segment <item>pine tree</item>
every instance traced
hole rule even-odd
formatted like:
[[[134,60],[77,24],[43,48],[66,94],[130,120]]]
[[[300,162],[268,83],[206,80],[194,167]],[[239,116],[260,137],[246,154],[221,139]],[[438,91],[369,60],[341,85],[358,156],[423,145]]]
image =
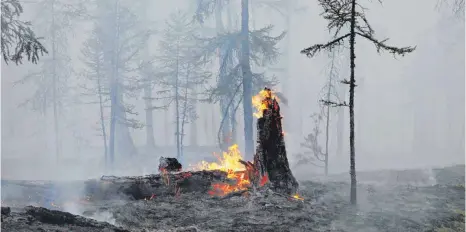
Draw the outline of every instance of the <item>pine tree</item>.
[[[158,79],[157,83],[163,90],[158,92],[158,99],[165,99],[165,105],[170,105],[174,104],[175,110],[175,121],[176,129],[175,133],[177,152],[177,159],[182,160],[183,156],[183,149],[185,125],[195,120],[197,116],[194,104],[197,98],[195,92],[196,88],[206,83],[210,76],[209,72],[203,71],[204,61],[195,56],[198,50],[195,38],[196,28],[189,16],[179,11],[175,13],[172,13],[166,23],[167,28],[163,32],[162,38],[159,43],[160,50],[157,59],[159,66]]]
[[[215,20],[215,34],[218,36],[229,32],[233,30],[231,23],[231,11],[232,5],[230,0],[197,0],[195,6],[195,20],[206,28],[205,20],[213,16]],[[217,137],[218,137],[218,143],[221,149],[226,151],[230,145],[236,142],[232,137],[235,123],[235,114],[228,103],[238,102],[238,97],[232,96],[229,94],[225,94],[218,97],[218,100],[222,117],[221,123]],[[223,86],[231,86],[231,81],[228,77],[227,73],[231,70],[234,64],[234,60],[229,56],[230,44],[221,44],[217,49],[218,52],[212,56],[218,56],[219,67],[218,74],[218,85]],[[223,20],[225,11],[227,12],[228,23],[225,25]]]
[[[140,70],[142,66],[140,61],[141,53],[152,31],[139,27],[140,19],[131,7],[131,1],[115,0],[99,0],[95,2],[97,6],[97,13],[94,17],[94,26],[98,32],[97,37],[102,46],[103,54],[104,75],[108,77],[107,85],[109,90],[108,93],[110,101],[110,117],[108,154],[110,164],[113,164],[116,155],[135,155],[137,152],[130,134],[129,128],[141,128],[142,124],[138,121],[127,116],[139,114],[134,111],[134,105],[128,104],[127,101],[138,96],[138,90],[141,89],[141,80],[131,74]]]
[[[232,28],[228,31],[223,32],[209,38],[204,38],[200,39],[203,44],[203,48],[200,55],[203,59],[209,60],[213,58],[217,55],[217,51],[221,51],[220,55],[219,80],[214,88],[210,89],[209,93],[211,102],[221,101],[222,109],[222,114],[221,129],[227,122],[230,125],[229,130],[223,131],[223,138],[235,134],[235,129],[234,117],[239,106],[242,101],[244,111],[246,155],[247,159],[251,159],[254,153],[252,104],[250,100],[244,101],[244,99],[252,99],[252,93],[256,91],[258,92],[266,86],[270,87],[277,83],[275,79],[266,77],[265,73],[258,73],[251,71],[254,67],[258,68],[273,64],[277,61],[279,52],[277,46],[278,42],[285,36],[285,32],[275,37],[270,35],[273,28],[272,24],[257,30],[249,30],[249,11],[248,2],[242,2],[242,26],[239,31]],[[220,129],[219,131],[219,144],[223,144],[224,140],[220,138]],[[226,149],[226,145],[221,145],[222,149]]]
[[[356,204],[356,182],[355,159],[355,135],[354,131],[355,127],[354,122],[354,93],[356,85],[355,82],[355,37],[359,36],[373,43],[376,47],[378,52],[387,51],[395,55],[404,55],[415,50],[415,47],[405,47],[399,48],[387,45],[385,43],[387,39],[380,41],[374,37],[375,32],[370,25],[365,15],[363,7],[354,0],[318,0],[324,11],[322,14],[323,18],[329,21],[327,26],[330,31],[334,31],[333,35],[335,39],[325,44],[317,44],[302,50],[301,53],[311,57],[323,50],[332,51],[336,46],[341,45],[346,38],[349,38],[350,52],[350,80],[343,80],[342,83],[349,85],[349,101],[348,105],[346,103],[328,102],[327,104],[335,106],[349,106],[350,128],[350,165],[351,189],[350,200],[352,204]],[[350,32],[344,35],[340,36],[340,31],[349,25]]]
[[[23,12],[23,8],[19,1],[20,0],[1,0],[1,53],[6,64],[12,61],[19,65],[21,63],[25,54],[29,62],[36,63],[39,59],[39,55],[42,55],[48,52],[39,40],[42,38],[36,36],[34,32],[31,28],[31,23],[29,22],[21,21],[19,18]]]
[[[109,158],[108,145],[108,139],[106,110],[110,106],[108,105],[109,99],[109,77],[106,73],[104,67],[105,67],[104,60],[104,53],[103,46],[100,42],[97,28],[93,28],[88,39],[84,43],[81,51],[82,55],[82,60],[86,68],[82,71],[82,75],[85,79],[82,86],[85,91],[84,95],[90,96],[94,99],[97,95],[97,102],[92,101],[92,103],[97,103],[99,107],[99,123],[104,150],[104,157],[106,162]]]
[[[149,39],[147,39],[144,44],[144,48],[141,52],[139,59],[141,60],[142,64],[139,73],[141,76],[142,82],[143,96],[145,108],[145,120],[146,142],[146,152],[151,153],[155,148],[154,124],[153,115],[153,111],[161,107],[153,106],[153,91],[156,72],[153,65],[154,60],[150,53]],[[151,8],[151,4],[155,1],[149,0],[140,0],[134,3],[133,7],[138,14],[140,18],[140,22],[144,24],[143,27],[148,29],[152,32],[151,35],[155,35],[155,27],[156,23],[152,22],[149,17],[149,11]]]
[[[44,43],[50,48],[50,54],[39,62],[40,66],[35,71],[31,72],[18,82],[22,83],[29,82],[34,82],[37,86],[32,96],[23,104],[31,105],[33,110],[38,110],[44,115],[44,119],[47,120],[49,115],[48,112],[49,107],[52,107],[54,146],[54,151],[57,161],[61,155],[61,124],[67,100],[71,95],[69,81],[73,73],[73,69],[71,65],[71,58],[68,51],[68,33],[72,31],[73,25],[82,13],[82,6],[78,4],[74,7],[57,0],[45,0],[35,3],[36,14],[34,29],[45,37]]]

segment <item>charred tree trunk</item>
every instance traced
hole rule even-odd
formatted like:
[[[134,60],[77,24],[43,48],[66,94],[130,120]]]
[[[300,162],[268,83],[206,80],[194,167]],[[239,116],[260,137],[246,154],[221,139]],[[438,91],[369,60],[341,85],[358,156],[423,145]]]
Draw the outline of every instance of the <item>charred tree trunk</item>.
[[[104,176],[99,180],[89,180],[84,183],[84,190],[87,195],[92,196],[92,200],[106,200],[114,198],[116,196],[125,196],[133,200],[151,199],[158,196],[174,196],[185,193],[196,192],[206,194],[210,191],[213,183],[225,182],[228,181],[227,177],[227,173],[217,170],[212,171],[182,172],[177,173],[163,172],[160,174],[151,175],[142,177],[126,177]]]
[[[351,185],[350,198],[351,204],[356,204],[356,195],[357,189],[355,165],[355,135],[354,131],[355,127],[354,122],[354,102],[355,80],[355,75],[354,71],[355,67],[355,40],[356,10],[355,11],[356,4],[356,0],[353,0],[352,3],[351,17],[350,48],[350,65],[351,73],[350,78],[349,103],[350,125],[350,167]]]
[[[271,97],[271,90],[266,88],[269,93],[264,102],[267,106],[263,113],[263,117],[259,118],[257,122],[257,132],[258,140],[257,151],[254,157],[254,165],[256,170],[261,177],[267,176],[272,186],[273,190],[287,194],[294,194],[299,186],[290,169],[287,157],[282,127],[280,112],[280,108],[276,99]]]

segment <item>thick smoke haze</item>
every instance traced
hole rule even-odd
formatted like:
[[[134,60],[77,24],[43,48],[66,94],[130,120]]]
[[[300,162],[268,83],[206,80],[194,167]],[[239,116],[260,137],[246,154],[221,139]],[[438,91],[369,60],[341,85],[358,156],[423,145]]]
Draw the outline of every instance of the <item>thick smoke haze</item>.
[[[381,3],[377,1],[364,1],[367,16],[379,39],[389,38],[388,43],[397,46],[416,46],[416,51],[403,57],[394,58],[390,53],[378,54],[374,45],[358,37],[356,45],[356,91],[355,95],[356,135],[356,170],[398,169],[445,166],[455,164],[464,164],[465,144],[465,104],[464,100],[465,72],[465,30],[464,19],[451,14],[451,10],[437,7],[437,0],[413,1],[392,0]],[[69,74],[67,81],[69,88],[59,115],[60,123],[59,137],[61,160],[57,166],[54,146],[53,119],[49,110],[45,116],[31,109],[31,104],[23,104],[33,98],[39,82],[34,80],[18,83],[28,73],[35,72],[42,66],[26,63],[19,65],[2,63],[1,72],[2,178],[21,179],[78,179],[96,177],[105,174],[102,141],[99,130],[99,110],[97,104],[85,104],[77,77],[83,68],[81,49],[92,27],[87,19],[73,19],[71,29],[66,35],[68,42],[67,47],[70,59],[66,64],[73,67],[74,72]],[[284,107],[284,118],[290,122],[284,129],[290,162],[297,162],[295,154],[301,151],[300,144],[313,127],[313,122],[309,115],[320,111],[319,99],[328,76],[329,57],[324,53],[311,59],[299,53],[303,49],[317,43],[323,43],[330,39],[326,21],[320,16],[321,10],[316,1],[297,1],[298,9],[292,15],[289,28],[283,16],[264,7],[251,7],[251,29],[257,29],[270,24],[275,25],[272,35],[276,36],[285,30],[289,30],[290,45],[280,42],[280,51],[283,55],[277,63],[261,71],[273,73],[274,69],[289,64],[289,76],[285,77],[278,73],[274,73],[280,81],[287,79],[287,89],[281,84],[274,88],[284,93],[290,103]],[[143,153],[146,142],[146,129],[130,129],[131,136],[139,151],[138,155],[118,160],[113,174],[148,174],[156,171],[158,156],[176,156],[175,141],[174,108],[170,107],[167,111],[155,110],[153,116],[156,147],[173,147],[162,154]],[[138,10],[145,13],[150,20],[137,26],[154,28],[158,31],[149,41],[149,54],[156,56],[159,50],[158,45],[169,14],[176,11],[194,12],[188,0],[150,1]],[[217,134],[221,118],[218,104],[202,103],[198,104],[197,131],[187,125],[185,145],[191,146],[194,138],[199,146],[217,147]],[[347,172],[349,168],[349,135],[348,110],[344,107],[344,127],[342,152],[337,154],[337,123],[339,114],[336,108],[331,110],[329,169],[331,173]],[[24,1],[25,12],[21,18],[32,21],[33,27],[47,41],[48,35],[40,18],[39,6],[33,2]],[[337,66],[341,79],[349,78],[349,51],[346,47],[339,55]],[[143,93],[141,89],[138,99],[130,99],[138,115],[131,115],[143,123],[145,119]],[[244,150],[243,115],[242,108],[237,115],[239,147]],[[185,164],[213,156],[209,152],[203,153],[186,153]],[[312,173],[322,173],[321,169],[307,166],[296,168],[299,177]],[[211,71],[218,70],[218,64],[212,64]],[[216,24],[209,19],[206,24],[212,27]],[[347,94],[347,86],[338,84]],[[240,22],[233,20],[232,24],[239,26]],[[234,9],[234,14],[239,14],[238,9]],[[210,83],[215,83],[215,74]]]

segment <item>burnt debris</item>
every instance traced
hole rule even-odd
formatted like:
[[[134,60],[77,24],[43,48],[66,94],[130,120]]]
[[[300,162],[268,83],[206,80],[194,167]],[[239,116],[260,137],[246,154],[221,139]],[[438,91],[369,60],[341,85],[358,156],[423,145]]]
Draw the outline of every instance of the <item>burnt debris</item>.
[[[182,166],[176,158],[165,157],[161,157],[159,161],[159,171],[162,172],[166,171],[167,172],[177,172],[182,170]]]

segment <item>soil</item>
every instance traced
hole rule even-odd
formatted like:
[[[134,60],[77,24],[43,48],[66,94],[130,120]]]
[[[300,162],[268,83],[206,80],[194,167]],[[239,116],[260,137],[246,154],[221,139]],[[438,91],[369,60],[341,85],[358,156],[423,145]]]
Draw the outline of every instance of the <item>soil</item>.
[[[57,203],[47,205],[46,201],[36,203],[43,193],[35,193],[47,185],[35,183],[37,187],[29,185],[21,190],[21,194],[11,195],[12,191],[20,191],[11,182],[7,184],[2,181],[2,231],[154,231],[311,231],[363,232],[424,231],[464,231],[464,216],[465,205],[464,172],[458,172],[456,167],[454,172],[452,168],[438,169],[435,173],[436,183],[427,185],[395,184],[358,184],[358,207],[349,205],[349,184],[345,182],[300,181],[299,193],[303,200],[276,193],[266,188],[220,198],[197,191],[181,192],[174,194],[153,195],[149,198],[139,199],[124,197],[119,193],[112,197],[93,199],[89,196],[83,200],[85,193],[57,197]],[[37,196],[24,200],[24,191],[29,191]],[[82,195],[80,200],[76,200],[76,195]]]

